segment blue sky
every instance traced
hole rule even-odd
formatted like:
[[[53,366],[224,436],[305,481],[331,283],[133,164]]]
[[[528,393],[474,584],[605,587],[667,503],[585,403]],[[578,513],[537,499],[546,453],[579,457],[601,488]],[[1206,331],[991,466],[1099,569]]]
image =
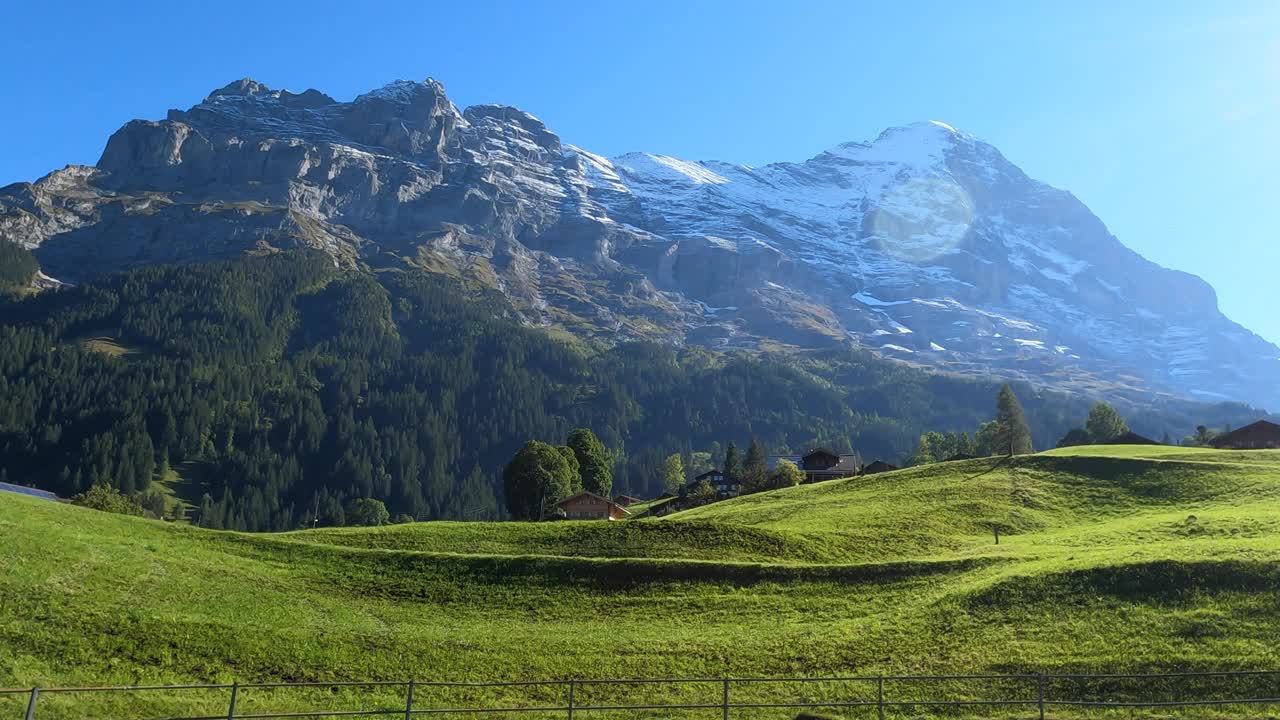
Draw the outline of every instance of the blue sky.
[[[494,101],[518,106],[540,117],[567,141],[606,155],[635,150],[754,164],[806,158],[842,141],[872,139],[886,126],[924,119],[941,119],[993,143],[1032,176],[1071,191],[1092,208],[1122,241],[1158,263],[1202,275],[1216,287],[1226,314],[1273,341],[1280,341],[1276,285],[1280,259],[1280,2],[1084,2],[713,2],[491,2],[481,3],[228,2],[206,3],[12,3],[5,9],[0,103],[0,184],[33,179],[67,163],[94,163],[110,133],[134,117],[160,118],[168,108],[194,105],[212,89],[244,75],[296,92],[312,86],[343,100],[394,79],[439,78],[457,105]]]

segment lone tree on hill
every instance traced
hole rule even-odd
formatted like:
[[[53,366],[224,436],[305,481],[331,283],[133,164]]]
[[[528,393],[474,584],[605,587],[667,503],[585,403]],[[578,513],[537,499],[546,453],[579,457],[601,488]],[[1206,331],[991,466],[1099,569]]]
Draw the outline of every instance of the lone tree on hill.
[[[674,493],[678,493],[685,483],[685,473],[682,460],[679,453],[673,453],[666,458],[663,464],[663,472],[664,484],[668,492]]]
[[[1126,433],[1130,430],[1125,421],[1113,407],[1104,402],[1098,402],[1091,409],[1086,422],[1085,429],[1094,444],[1106,444]]]
[[[577,473],[562,451],[555,446],[536,441],[529,441],[521,448],[503,471],[505,497],[508,511],[514,518],[524,520],[538,520],[550,516],[556,503],[570,496],[577,481]]]
[[[1030,431],[1025,419],[1023,410],[1011,387],[1005,383],[999,392],[997,400],[997,407],[995,441],[995,454],[1010,456],[1034,452]]]
[[[764,449],[758,438],[753,437],[748,449],[741,479],[745,488],[751,491],[755,491],[765,488],[768,483],[768,464]]]
[[[611,495],[612,485],[612,472],[609,452],[598,438],[590,429],[579,428],[572,431],[567,437],[567,446],[571,448],[578,462],[582,489],[607,497]]]

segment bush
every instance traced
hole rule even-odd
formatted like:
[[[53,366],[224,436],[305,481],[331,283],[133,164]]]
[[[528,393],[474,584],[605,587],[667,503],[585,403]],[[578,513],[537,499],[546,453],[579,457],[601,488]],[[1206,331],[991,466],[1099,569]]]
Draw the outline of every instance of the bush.
[[[144,516],[146,510],[136,500],[105,484],[100,483],[94,485],[88,490],[72,498],[72,503],[80,506],[102,511],[134,516]]]
[[[390,515],[384,503],[380,500],[373,498],[358,498],[352,502],[346,513],[346,524],[357,526],[378,526],[387,524],[390,519]]]

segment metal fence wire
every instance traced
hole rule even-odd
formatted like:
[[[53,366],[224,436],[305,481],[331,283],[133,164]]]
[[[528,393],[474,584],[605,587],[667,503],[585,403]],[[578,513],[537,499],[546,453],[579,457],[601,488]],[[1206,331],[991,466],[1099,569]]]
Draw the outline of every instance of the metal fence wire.
[[[421,681],[287,682],[119,686],[0,688],[0,701],[18,702],[0,707],[25,708],[24,720],[40,720],[42,703],[47,707],[56,696],[153,694],[218,693],[225,699],[205,702],[220,707],[215,714],[165,716],[156,720],[266,720],[286,718],[390,717],[405,718],[458,715],[487,716],[556,715],[572,720],[580,713],[632,716],[677,711],[696,711],[703,717],[758,717],[749,711],[797,711],[860,708],[882,720],[888,715],[922,713],[973,714],[981,708],[1017,709],[1044,720],[1047,711],[1073,709],[1164,709],[1280,705],[1280,670],[1266,671],[1177,672],[1144,674],[1033,674],[889,675],[834,677],[769,677],[582,679],[476,682]],[[355,689],[381,695],[364,701],[378,707],[276,711],[244,706],[245,691],[280,691],[345,692]],[[521,704],[449,703],[441,705],[424,698],[424,691],[438,697],[441,691],[514,691],[526,698]],[[660,702],[664,697],[682,697],[676,687],[703,686],[707,696],[698,701]],[[999,694],[990,697],[974,696],[974,684]],[[146,720],[146,715],[110,716],[126,720]],[[615,698],[635,698],[642,694],[644,701],[623,702]],[[835,695],[829,693],[832,686],[842,688]]]

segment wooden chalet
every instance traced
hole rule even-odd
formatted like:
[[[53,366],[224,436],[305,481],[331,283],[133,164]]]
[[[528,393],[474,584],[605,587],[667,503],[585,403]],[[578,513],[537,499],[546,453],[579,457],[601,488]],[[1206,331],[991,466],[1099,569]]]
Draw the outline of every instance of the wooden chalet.
[[[695,477],[688,485],[690,490],[705,479],[715,490],[720,497],[734,497],[740,494],[742,484],[739,479],[729,478],[719,469],[714,468]]]
[[[1209,444],[1213,447],[1221,449],[1280,449],[1280,425],[1264,420],[1260,420],[1247,426],[1219,435],[1211,440]]]
[[[627,495],[619,495],[613,498],[613,502],[625,508],[644,501],[642,499]]]
[[[861,468],[861,458],[857,453],[839,454],[824,448],[816,448],[803,455],[795,456],[771,456],[768,460],[768,468],[771,473],[780,461],[785,460],[792,462],[805,473],[805,484],[841,478],[853,477],[858,474]]]
[[[1107,442],[1107,444],[1126,445],[1161,445],[1161,443],[1131,431],[1129,431]]]
[[[572,520],[616,520],[631,514],[626,508],[610,499],[588,491],[583,491],[558,503],[557,506],[566,518]]]
[[[860,475],[868,475],[891,471],[900,469],[897,466],[880,460],[876,460],[863,468]]]

